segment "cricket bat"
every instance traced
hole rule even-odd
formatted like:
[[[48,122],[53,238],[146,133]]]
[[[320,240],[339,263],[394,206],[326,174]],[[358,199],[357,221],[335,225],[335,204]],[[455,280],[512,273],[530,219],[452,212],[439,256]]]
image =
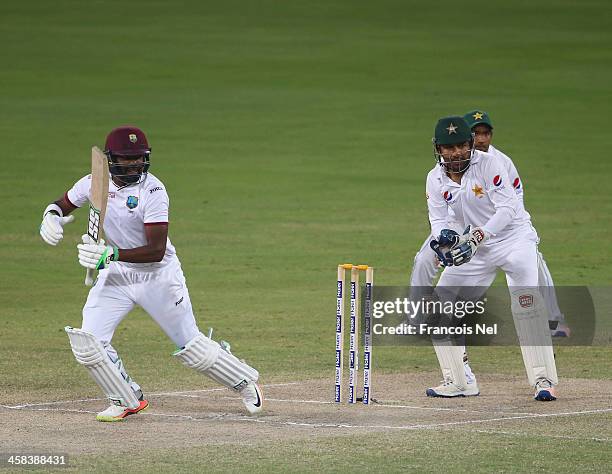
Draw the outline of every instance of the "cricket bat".
[[[101,241],[104,221],[108,198],[109,178],[109,170],[107,157],[96,145],[92,149],[91,159],[92,163],[89,213],[88,222],[87,233],[91,238],[97,242]],[[85,285],[90,286],[94,283],[95,270],[91,269],[87,269],[85,280]]]

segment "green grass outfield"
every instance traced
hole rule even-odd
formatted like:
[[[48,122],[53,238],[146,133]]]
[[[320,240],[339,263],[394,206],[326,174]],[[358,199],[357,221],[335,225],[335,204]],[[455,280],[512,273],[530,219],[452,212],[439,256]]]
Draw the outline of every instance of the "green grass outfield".
[[[612,60],[612,5],[607,1],[484,2],[324,1],[302,2],[126,2],[26,1],[3,4],[0,22],[2,52],[0,111],[2,228],[0,232],[0,399],[31,401],[96,395],[96,388],[72,359],[63,325],[80,325],[80,311],[87,292],[74,248],[86,224],[86,212],[80,211],[57,249],[44,245],[37,233],[43,208],[88,172],[90,146],[103,144],[106,133],[119,124],[134,123],[144,129],[153,148],[151,171],[164,181],[171,197],[170,236],[180,256],[201,329],[213,326],[218,337],[231,341],[235,350],[258,366],[268,382],[332,376],[335,264],[350,261],[375,265],[378,285],[400,285],[408,282],[413,257],[428,232],[424,194],[424,178],[433,165],[430,139],[436,118],[480,107],[490,112],[495,123],[494,143],[513,158],[523,177],[527,205],[542,241],[540,246],[557,284],[606,286],[612,284],[610,251],[612,201],[609,196]],[[197,388],[200,378],[171,360],[172,344],[144,314],[136,312],[119,328],[115,341],[135,379],[156,390]],[[557,353],[561,375],[604,379],[612,376],[609,348],[565,348]],[[385,349],[379,352],[375,371],[433,370],[437,367],[433,350]],[[522,373],[522,364],[517,349],[477,348],[472,355],[479,372]],[[481,456],[490,468],[514,469],[496,456],[488,437],[474,435],[469,442],[444,448],[465,467],[473,455]],[[568,468],[593,452],[583,441],[564,440],[564,450],[584,454],[530,467]],[[344,467],[359,450],[357,442],[324,453]],[[511,452],[516,470],[529,465],[526,438]],[[364,469],[380,466],[392,444],[382,444]],[[264,470],[275,460],[255,458],[254,465]],[[433,457],[421,468],[434,470],[438,461]],[[185,455],[186,463],[198,463],[198,455]],[[441,433],[422,443],[440,443]],[[316,448],[304,449],[304,456],[315,456]]]

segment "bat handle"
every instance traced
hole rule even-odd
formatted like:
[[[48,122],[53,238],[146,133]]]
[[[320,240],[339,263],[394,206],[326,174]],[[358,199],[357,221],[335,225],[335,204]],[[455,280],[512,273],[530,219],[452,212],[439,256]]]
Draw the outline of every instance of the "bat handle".
[[[92,286],[94,281],[95,271],[96,270],[91,269],[87,269],[86,274],[85,281],[85,285],[88,286]]]

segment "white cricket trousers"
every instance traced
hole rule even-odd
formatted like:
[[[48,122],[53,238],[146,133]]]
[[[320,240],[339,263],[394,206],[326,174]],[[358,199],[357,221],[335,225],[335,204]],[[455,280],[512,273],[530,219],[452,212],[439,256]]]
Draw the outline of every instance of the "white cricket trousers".
[[[142,271],[126,267],[120,264],[111,264],[108,269],[100,272],[96,283],[90,291],[84,307],[82,329],[92,334],[105,345],[110,355],[116,357],[116,353],[110,344],[116,328],[126,315],[136,306],[140,306],[151,316],[177,347],[184,347],[186,343],[199,334],[183,272],[179,261],[175,261],[159,269]]]
[[[433,286],[436,275],[440,269],[439,263],[435,253],[431,248],[429,244],[434,237],[433,235],[429,235],[425,240],[418,253],[416,254],[410,279],[410,284],[411,288],[421,288]],[[538,250],[538,284],[548,310],[550,320],[564,321],[564,316],[559,307],[552,277],[542,254]],[[490,283],[486,279],[482,281],[482,287],[488,287],[493,281],[496,276],[491,274]],[[414,297],[418,296],[416,291],[412,291],[410,295]]]
[[[483,245],[470,261],[460,266],[447,267],[443,272],[438,283],[437,287],[489,287],[495,278],[498,267],[505,273],[508,287],[538,287],[538,255],[537,246],[538,238],[535,231],[530,230],[503,241]]]

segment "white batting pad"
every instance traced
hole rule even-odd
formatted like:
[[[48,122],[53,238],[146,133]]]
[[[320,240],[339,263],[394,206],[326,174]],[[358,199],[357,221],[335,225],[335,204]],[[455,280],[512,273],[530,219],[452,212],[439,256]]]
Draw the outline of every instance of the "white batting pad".
[[[67,326],[65,330],[70,340],[72,351],[77,361],[86,367],[92,377],[111,401],[112,403],[131,408],[138,408],[139,402],[134,392],[128,382],[124,379],[116,365],[112,362],[102,344],[93,335],[78,329]]]
[[[551,336],[548,324],[548,314],[542,298],[537,288],[522,288],[511,291],[511,305],[513,317],[529,382],[533,387],[540,378],[546,378],[554,385],[558,384],[558,379]]]
[[[444,380],[451,380],[460,390],[467,390],[467,381],[464,367],[463,358],[465,350],[465,346],[461,345],[453,345],[449,340],[434,340],[433,344],[443,375]]]
[[[185,365],[198,371],[206,375],[215,381],[229,388],[239,391],[250,381],[257,381],[259,374],[256,370],[238,359],[233,355],[220,347],[218,343],[200,333],[200,334],[186,344],[184,348],[174,353]]]

